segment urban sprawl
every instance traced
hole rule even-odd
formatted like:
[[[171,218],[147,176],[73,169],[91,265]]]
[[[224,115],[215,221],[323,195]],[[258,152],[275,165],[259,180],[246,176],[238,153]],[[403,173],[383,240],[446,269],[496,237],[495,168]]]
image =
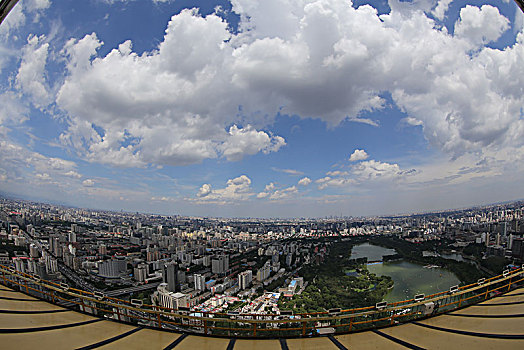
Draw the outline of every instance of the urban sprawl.
[[[0,202],[0,264],[53,281],[61,282],[89,291],[97,291],[109,296],[125,299],[141,299],[145,303],[173,309],[194,312],[220,312],[258,314],[281,312],[278,305],[302,293],[310,282],[302,276],[303,269],[323,264],[335,240],[346,241],[354,237],[390,237],[406,243],[427,245],[445,240],[451,248],[469,258],[476,258],[464,247],[475,247],[479,261],[495,257],[509,263],[522,263],[524,256],[524,203],[519,202],[443,212],[392,217],[301,219],[230,219],[172,216],[82,209],[3,198]],[[437,248],[430,255],[439,254]]]

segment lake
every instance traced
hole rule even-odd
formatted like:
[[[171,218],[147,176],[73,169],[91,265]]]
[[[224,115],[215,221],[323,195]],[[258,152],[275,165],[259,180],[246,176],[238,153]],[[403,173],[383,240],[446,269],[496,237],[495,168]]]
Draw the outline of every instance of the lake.
[[[412,298],[414,295],[422,293],[429,295],[440,291],[447,290],[452,286],[460,283],[459,279],[452,273],[442,268],[425,268],[421,265],[401,260],[391,262],[371,264],[367,265],[367,270],[380,276],[386,275],[391,277],[394,282],[394,287],[383,299],[389,302],[399,301]],[[354,246],[351,252],[351,258],[358,258],[367,257],[369,261],[381,260],[382,256],[394,254],[395,250],[369,244],[369,243]]]

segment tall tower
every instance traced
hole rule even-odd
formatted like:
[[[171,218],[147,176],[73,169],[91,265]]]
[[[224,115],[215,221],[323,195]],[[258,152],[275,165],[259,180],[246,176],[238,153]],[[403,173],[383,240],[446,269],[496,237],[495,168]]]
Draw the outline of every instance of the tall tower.
[[[168,284],[167,285],[167,289],[171,292],[179,292],[180,290],[180,284],[178,278],[178,267],[176,263],[174,262],[169,262],[171,263],[164,264],[162,270],[162,274],[163,282]]]

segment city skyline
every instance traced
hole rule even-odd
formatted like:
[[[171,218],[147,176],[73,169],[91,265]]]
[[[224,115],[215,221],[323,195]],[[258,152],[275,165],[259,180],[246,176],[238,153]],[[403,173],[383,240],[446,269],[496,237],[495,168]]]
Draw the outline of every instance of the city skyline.
[[[524,17],[514,2],[417,1],[412,3],[375,1],[267,1],[257,4],[247,0],[219,1],[84,1],[20,0],[0,28],[0,192],[21,198],[95,209],[207,217],[303,217],[391,215],[462,208],[524,198],[524,107],[522,62],[524,58]]]

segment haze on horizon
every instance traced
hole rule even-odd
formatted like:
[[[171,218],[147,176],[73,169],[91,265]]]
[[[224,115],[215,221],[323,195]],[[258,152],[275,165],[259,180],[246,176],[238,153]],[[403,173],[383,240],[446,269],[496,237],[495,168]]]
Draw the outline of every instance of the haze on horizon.
[[[388,1],[306,0],[217,0],[195,1],[146,0],[20,0],[0,27],[0,191],[23,198],[92,208],[213,217],[304,217],[384,215],[460,208],[524,198],[524,16],[513,1]]]

